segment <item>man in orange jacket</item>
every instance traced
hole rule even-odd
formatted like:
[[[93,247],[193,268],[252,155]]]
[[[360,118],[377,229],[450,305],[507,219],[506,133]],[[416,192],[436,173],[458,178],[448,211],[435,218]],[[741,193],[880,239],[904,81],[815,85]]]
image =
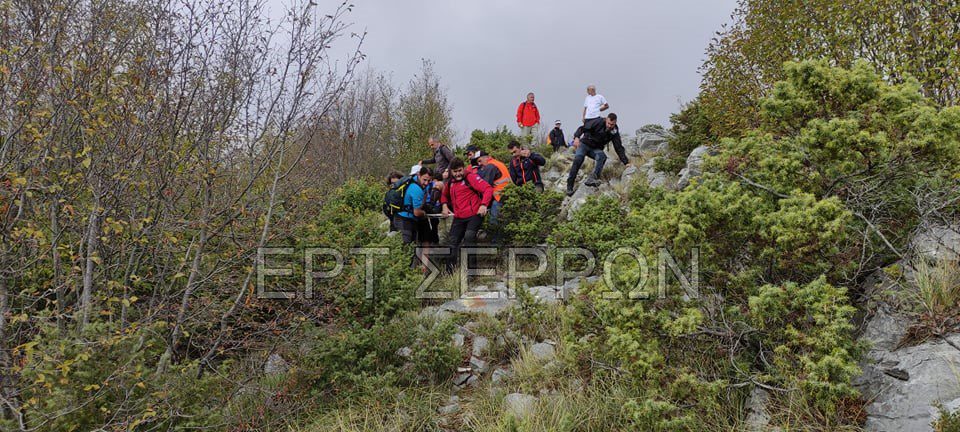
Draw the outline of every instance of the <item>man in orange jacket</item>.
[[[537,107],[534,101],[536,96],[532,92],[527,94],[527,99],[518,106],[516,117],[521,136],[529,136],[533,134],[540,122],[540,115]]]
[[[504,163],[494,158],[484,151],[480,150],[475,154],[480,167],[481,178],[482,177],[493,187],[493,199],[490,207],[488,223],[493,232],[492,242],[499,243],[500,239],[500,231],[498,221],[499,214],[502,207],[501,196],[502,190],[512,183],[508,168]],[[484,178],[486,173],[492,172],[492,175],[488,175]]]

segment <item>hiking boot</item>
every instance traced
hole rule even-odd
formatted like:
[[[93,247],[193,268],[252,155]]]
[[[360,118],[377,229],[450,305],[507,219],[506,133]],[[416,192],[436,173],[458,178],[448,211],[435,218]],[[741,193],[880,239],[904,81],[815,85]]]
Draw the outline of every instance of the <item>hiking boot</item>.
[[[573,195],[574,194],[574,190],[572,187],[568,186],[565,192],[568,197]]]
[[[600,185],[600,181],[592,174],[590,174],[583,184],[587,185],[585,186],[596,187]]]

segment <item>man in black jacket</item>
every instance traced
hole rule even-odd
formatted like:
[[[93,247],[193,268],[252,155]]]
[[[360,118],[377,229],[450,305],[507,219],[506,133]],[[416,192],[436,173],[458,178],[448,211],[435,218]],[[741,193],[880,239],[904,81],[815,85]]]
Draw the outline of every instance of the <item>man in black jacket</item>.
[[[508,170],[512,180],[516,185],[521,186],[528,183],[532,183],[539,191],[543,191],[543,185],[539,167],[546,165],[546,159],[541,155],[523,147],[517,141],[511,141],[507,146],[513,157],[508,166]]]
[[[555,123],[555,127],[550,131],[549,136],[549,140],[555,152],[566,146],[564,134],[561,128],[561,123],[559,119]]]
[[[594,187],[599,185],[599,179],[606,160],[606,155],[604,151],[606,144],[612,142],[617,155],[620,160],[624,165],[629,166],[629,161],[626,155],[617,126],[617,115],[611,112],[606,118],[587,119],[584,125],[578,128],[574,136],[574,141],[573,145],[576,149],[574,160],[567,181],[566,195],[571,196],[574,192],[573,188],[578,172],[586,156],[595,160],[595,168],[583,184]]]

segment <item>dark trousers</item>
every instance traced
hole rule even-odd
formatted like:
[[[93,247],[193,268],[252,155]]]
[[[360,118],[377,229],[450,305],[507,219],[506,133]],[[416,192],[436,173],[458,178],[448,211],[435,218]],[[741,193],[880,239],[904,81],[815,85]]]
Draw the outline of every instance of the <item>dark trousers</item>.
[[[401,234],[401,238],[404,245],[409,245],[414,244],[415,248],[417,243],[423,240],[419,239],[417,221],[415,220],[399,216],[394,217],[396,225]],[[410,267],[415,268],[419,265],[420,261],[415,250],[411,258]]]
[[[589,157],[595,160],[594,176],[598,179],[600,178],[607,157],[603,149],[597,149],[589,147],[585,143],[581,143],[579,147],[577,148],[573,162],[567,181],[567,185],[568,189],[572,189],[574,185],[579,170],[584,161],[585,157]]]
[[[448,243],[450,250],[450,258],[447,264],[448,270],[451,270],[459,265],[461,248],[472,246],[476,244],[477,233],[481,226],[483,221],[482,217],[478,215],[474,215],[473,217],[461,219],[462,218],[454,218],[450,229]]]

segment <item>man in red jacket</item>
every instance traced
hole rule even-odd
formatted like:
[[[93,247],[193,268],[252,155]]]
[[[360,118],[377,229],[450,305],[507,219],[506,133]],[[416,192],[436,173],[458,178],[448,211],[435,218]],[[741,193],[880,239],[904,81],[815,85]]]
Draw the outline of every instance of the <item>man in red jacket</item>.
[[[448,269],[458,266],[460,259],[460,250],[462,246],[471,246],[475,243],[478,231],[493,197],[493,188],[475,173],[465,173],[463,160],[456,158],[449,164],[450,179],[444,188],[441,200],[443,217],[451,215],[451,207],[453,211],[453,219],[448,238],[448,243],[451,250],[451,260],[448,264]]]
[[[527,94],[527,99],[519,105],[516,116],[517,118],[517,123],[520,130],[521,136],[529,136],[533,134],[540,122],[540,115],[535,102],[534,104],[535,96],[533,92]]]

